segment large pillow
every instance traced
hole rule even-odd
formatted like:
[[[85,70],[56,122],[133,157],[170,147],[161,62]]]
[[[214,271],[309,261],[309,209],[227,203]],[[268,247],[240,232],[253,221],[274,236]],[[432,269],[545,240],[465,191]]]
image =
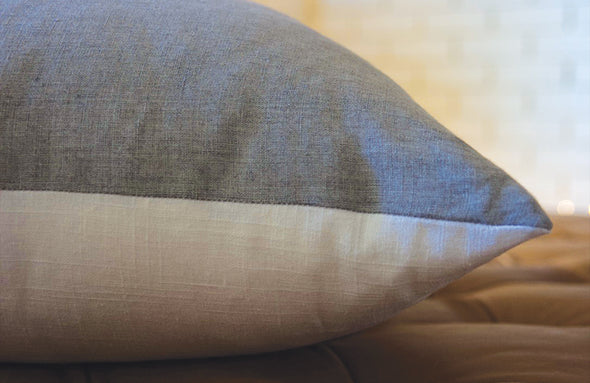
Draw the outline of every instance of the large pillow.
[[[287,17],[247,1],[221,0],[54,0],[50,1],[4,0],[0,10],[0,361],[56,361],[125,360],[197,357],[263,352],[309,344],[375,325],[514,245],[548,231],[552,225],[533,198],[516,182],[435,121],[396,84],[356,55]]]

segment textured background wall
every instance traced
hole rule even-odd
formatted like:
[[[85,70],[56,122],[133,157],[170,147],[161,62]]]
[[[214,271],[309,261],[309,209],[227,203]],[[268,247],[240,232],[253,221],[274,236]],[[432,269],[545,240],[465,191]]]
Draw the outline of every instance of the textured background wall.
[[[419,103],[442,123],[484,155],[506,170],[536,196],[549,212],[590,214],[590,2],[586,0],[277,0],[255,0],[261,3],[288,14],[360,55],[399,83]]]

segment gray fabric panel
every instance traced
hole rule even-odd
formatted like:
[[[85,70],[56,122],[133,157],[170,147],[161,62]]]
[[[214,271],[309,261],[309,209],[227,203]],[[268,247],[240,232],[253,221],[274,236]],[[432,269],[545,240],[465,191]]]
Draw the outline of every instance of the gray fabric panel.
[[[479,223],[550,227],[550,222],[535,201],[514,181],[442,127],[391,80],[352,53],[285,16],[249,2],[224,0],[40,1],[1,1],[0,6],[0,189],[68,191],[281,204],[299,204]]]

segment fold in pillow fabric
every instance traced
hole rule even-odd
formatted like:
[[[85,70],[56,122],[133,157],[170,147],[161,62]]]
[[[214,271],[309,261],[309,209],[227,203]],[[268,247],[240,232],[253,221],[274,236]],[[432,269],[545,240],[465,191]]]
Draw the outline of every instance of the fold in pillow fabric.
[[[287,17],[258,5],[235,0],[8,1],[0,3],[0,337],[0,361],[60,361],[129,360],[213,356],[270,351],[308,344],[360,330],[380,322],[512,246],[550,230],[551,223],[534,199],[516,182],[436,122],[396,84],[354,54]]]

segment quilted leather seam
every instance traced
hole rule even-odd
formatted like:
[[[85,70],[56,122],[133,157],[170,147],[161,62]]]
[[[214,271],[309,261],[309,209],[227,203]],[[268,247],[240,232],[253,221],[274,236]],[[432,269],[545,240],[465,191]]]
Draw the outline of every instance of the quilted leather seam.
[[[326,343],[321,343],[317,345],[319,346],[318,347],[325,350],[328,354],[332,356],[333,359],[345,370],[347,375],[349,379],[349,383],[357,383],[356,379],[353,378],[353,375],[351,371],[347,365],[332,347],[331,347]]]

